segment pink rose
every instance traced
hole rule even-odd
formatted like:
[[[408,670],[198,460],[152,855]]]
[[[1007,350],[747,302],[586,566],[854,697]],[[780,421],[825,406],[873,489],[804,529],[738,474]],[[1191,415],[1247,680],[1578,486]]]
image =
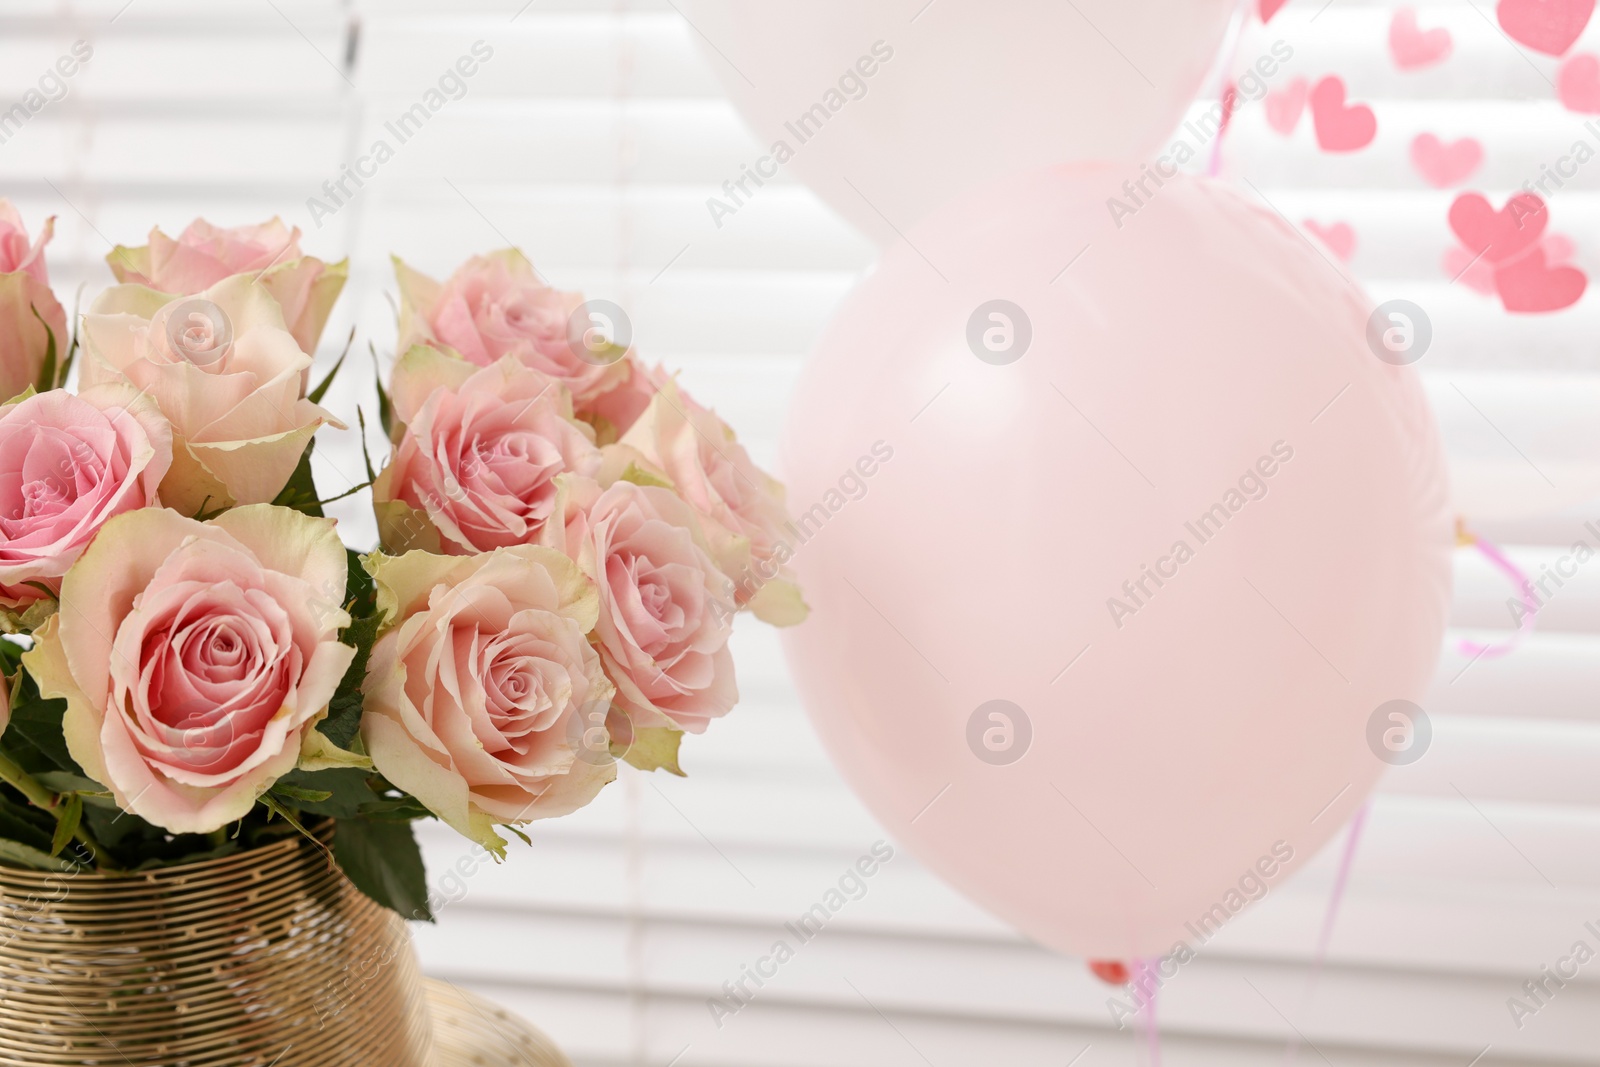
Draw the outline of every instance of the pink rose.
[[[110,789],[118,806],[174,833],[208,833],[244,816],[276,779],[296,766],[304,734],[322,717],[356,651],[337,640],[350,618],[338,606],[344,599],[348,560],[331,522],[268,504],[234,509],[204,524],[160,507],[131,512],[112,519],[63,580],[60,611],[41,628],[23,662],[45,696],[66,699],[64,730],[69,751],[90,777]]]
[[[66,313],[50,290],[43,250],[53,236],[54,217],[46,221],[36,240],[31,242],[16,210],[9,200],[0,199],[0,400],[13,398],[30,387],[51,388],[55,381],[40,381],[53,352],[57,375],[70,343]]]
[[[171,429],[153,401],[124,384],[107,384],[85,390],[78,397],[57,389],[0,407],[0,605],[16,610],[46,596],[40,585],[59,591],[60,581],[102,527],[112,516],[156,504],[157,488],[172,462]]]
[[[616,703],[638,729],[666,725],[693,733],[702,733],[711,720],[731,711],[738,699],[730,640],[734,608],[731,584],[713,563],[695,510],[669,489],[618,481],[603,491],[591,480],[573,479],[564,547],[599,587],[600,613],[596,629],[601,657],[617,690]]]
[[[157,228],[151,229],[148,245],[136,248],[118,246],[106,258],[118,282],[141,285],[174,295],[194,295],[233,275],[252,274],[280,304],[287,326],[302,350],[314,354],[332,308],[346,281],[348,260],[331,266],[301,252],[299,228],[289,229],[276,217],[263,224],[223,228],[196,218],[175,241]]]
[[[455,829],[499,853],[505,845],[491,827],[563,815],[587,804],[616,773],[603,729],[612,689],[588,637],[597,616],[596,591],[572,561],[550,548],[523,546],[470,557],[445,557],[422,552],[368,558],[387,628],[373,648],[367,675],[361,736],[377,770]]]
[[[458,555],[535,542],[544,524],[559,511],[557,476],[568,472],[594,475],[602,462],[590,428],[573,419],[567,392],[556,381],[509,358],[481,370],[430,349],[417,347],[403,357],[395,375],[395,412],[406,422],[389,463],[372,488],[382,542],[391,552],[417,548]]]
[[[659,470],[704,521],[714,557],[725,575],[736,583],[739,603],[752,609],[762,620],[777,625],[791,625],[803,620],[807,611],[797,588],[782,567],[793,551],[783,533],[788,522],[782,485],[755,466],[726,423],[667,381],[620,442],[622,448],[641,457],[646,466]]]
[[[579,411],[626,379],[629,371],[618,348],[598,357],[584,346],[588,320],[574,317],[584,302],[581,294],[558,292],[539,279],[530,262],[514,248],[467,260],[443,285],[394,260],[401,293],[399,352],[419,344],[445,348],[474,365],[487,366],[508,355],[564,384]]]
[[[628,378],[615,388],[590,403],[584,415],[593,420],[604,441],[614,441],[626,434],[648,407],[665,383],[673,379],[661,367],[647,368],[637,359],[630,357],[626,362],[629,372]]]
[[[0,198],[0,273],[25,272],[42,286],[49,286],[49,279],[43,250],[53,236],[54,217],[47,219],[36,240],[30,242],[25,226],[18,211],[8,199]]]
[[[234,275],[195,296],[176,298],[139,285],[120,285],[101,293],[84,319],[80,380],[85,386],[124,380],[151,395],[173,426],[174,461],[161,487],[162,502],[188,515],[238,504],[271,502],[287,483],[316,430],[325,423],[343,427],[331,414],[302,396],[303,380],[312,360],[287,331],[278,302],[248,275]]]

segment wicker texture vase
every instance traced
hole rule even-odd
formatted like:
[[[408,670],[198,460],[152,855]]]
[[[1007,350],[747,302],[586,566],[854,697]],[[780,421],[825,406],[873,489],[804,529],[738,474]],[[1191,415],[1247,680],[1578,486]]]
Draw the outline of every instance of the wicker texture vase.
[[[404,922],[357,891],[314,844],[298,837],[217,859],[133,875],[59,874],[0,868],[0,1065],[100,1067],[251,1065],[255,1067],[432,1067],[431,1033],[417,966]]]

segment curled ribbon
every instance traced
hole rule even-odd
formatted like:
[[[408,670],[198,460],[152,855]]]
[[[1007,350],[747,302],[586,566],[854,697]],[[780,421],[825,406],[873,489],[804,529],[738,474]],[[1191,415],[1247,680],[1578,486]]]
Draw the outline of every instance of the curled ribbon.
[[[1493,658],[1510,653],[1533,628],[1541,604],[1533,595],[1531,582],[1526,573],[1504,554],[1498,546],[1468,529],[1463,520],[1458,518],[1456,526],[1458,546],[1475,548],[1498,570],[1510,578],[1521,594],[1524,610],[1517,630],[1506,640],[1483,643],[1464,638],[1458,640],[1457,647],[1461,652],[1474,658],[1484,657]]]

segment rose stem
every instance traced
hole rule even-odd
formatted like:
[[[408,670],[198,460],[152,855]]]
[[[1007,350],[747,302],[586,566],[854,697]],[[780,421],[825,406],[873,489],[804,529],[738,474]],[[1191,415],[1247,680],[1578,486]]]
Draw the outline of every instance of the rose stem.
[[[57,804],[58,796],[30,776],[8,757],[0,752],[0,779],[18,790],[35,806],[49,812],[59,823],[63,817]],[[72,836],[87,850],[94,865],[107,870],[117,870],[102,855],[100,850],[81,823]]]

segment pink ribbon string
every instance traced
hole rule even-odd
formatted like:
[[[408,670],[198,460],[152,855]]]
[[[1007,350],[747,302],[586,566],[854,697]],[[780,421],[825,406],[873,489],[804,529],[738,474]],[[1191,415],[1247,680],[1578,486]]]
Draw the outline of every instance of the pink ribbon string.
[[[1494,543],[1468,530],[1463,523],[1458,521],[1458,544],[1474,547],[1498,570],[1509,578],[1520,593],[1524,610],[1517,630],[1507,639],[1485,643],[1463,638],[1458,640],[1457,647],[1464,654],[1474,658],[1495,658],[1513,651],[1533,628],[1540,605],[1533,593],[1533,585],[1527,574]]]
[[[1250,18],[1250,0],[1240,0],[1240,9],[1230,28],[1229,35],[1230,42],[1226,50],[1228,58],[1222,70],[1222,82],[1219,95],[1224,108],[1221,125],[1213,142],[1206,169],[1207,177],[1217,177],[1221,168],[1221,148],[1231,123],[1230,95],[1237,95],[1232,76],[1245,26]]]
[[[1148,1067],[1160,1067],[1161,1052],[1158,1013],[1158,1003],[1160,988],[1160,975],[1157,969],[1159,961],[1155,958],[1139,960],[1136,965],[1139,971],[1140,985],[1148,991],[1146,1002],[1142,1010]]]
[[[1313,959],[1312,968],[1302,1000],[1302,1015],[1311,1002],[1326,959],[1332,936],[1345,894],[1350,874],[1370,809],[1370,802],[1361,807],[1351,821],[1332,891],[1324,917]],[[1283,1063],[1291,1066],[1297,1058],[1300,1041],[1298,1033],[1290,1040]]]

